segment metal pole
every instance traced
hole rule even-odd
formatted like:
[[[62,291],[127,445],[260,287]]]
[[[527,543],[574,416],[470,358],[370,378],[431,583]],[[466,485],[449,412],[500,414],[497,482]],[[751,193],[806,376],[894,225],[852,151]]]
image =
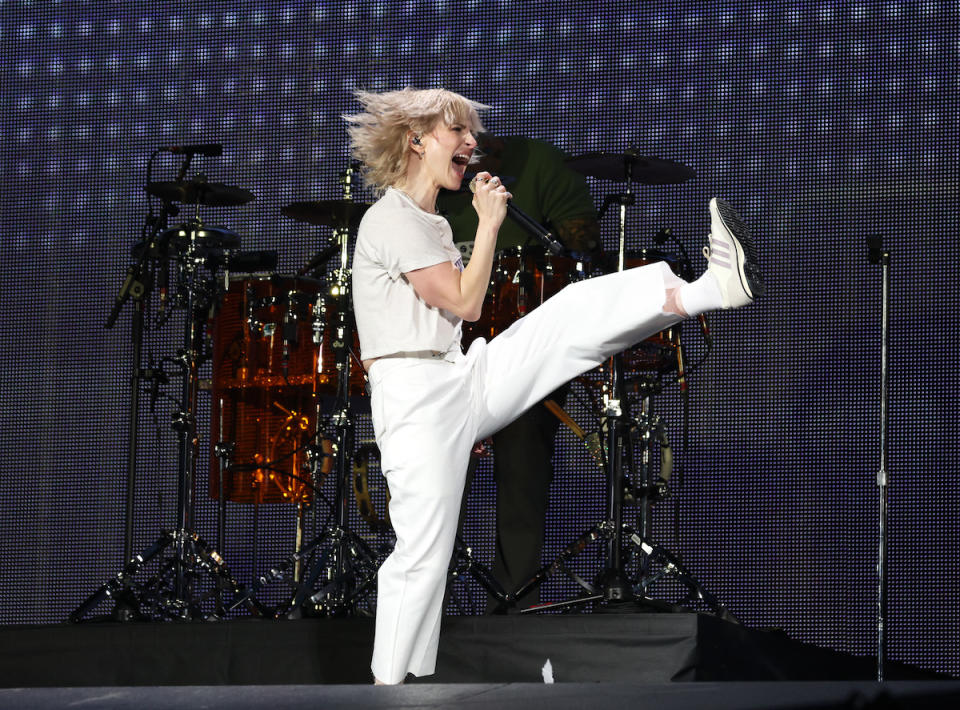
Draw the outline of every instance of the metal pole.
[[[882,300],[881,333],[881,368],[880,415],[880,462],[877,479],[879,502],[879,531],[877,573],[878,578],[877,595],[877,680],[882,682],[885,678],[887,594],[887,527],[888,493],[887,455],[888,447],[888,356],[889,334],[890,258],[889,251],[883,251],[881,256]]]
[[[128,431],[127,442],[125,514],[124,519],[124,546],[123,559],[125,564],[131,559],[133,554],[135,488],[136,488],[139,429],[139,417],[142,364],[142,348],[145,304],[143,298],[135,298],[132,325],[132,341],[133,345],[132,370],[129,389]]]

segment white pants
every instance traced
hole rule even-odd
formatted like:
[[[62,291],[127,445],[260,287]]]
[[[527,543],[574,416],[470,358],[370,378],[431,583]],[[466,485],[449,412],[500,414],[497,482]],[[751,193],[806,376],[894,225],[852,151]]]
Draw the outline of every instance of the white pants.
[[[493,434],[561,385],[619,352],[680,320],[678,315],[663,312],[665,285],[677,283],[667,264],[657,263],[572,284],[488,343],[477,339],[466,354],[452,352],[445,359],[387,358],[376,361],[370,369],[372,417],[383,470],[391,491],[390,516],[397,535],[396,548],[379,569],[375,642],[371,669],[378,680],[394,685],[411,673],[418,676],[434,673],[446,577],[455,538],[468,460],[474,442]]]

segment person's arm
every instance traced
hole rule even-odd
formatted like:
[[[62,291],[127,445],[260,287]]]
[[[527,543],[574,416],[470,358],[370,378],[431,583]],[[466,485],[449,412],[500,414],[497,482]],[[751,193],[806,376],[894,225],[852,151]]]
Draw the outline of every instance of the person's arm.
[[[473,253],[469,262],[462,272],[448,262],[406,272],[405,276],[417,293],[428,305],[446,310],[467,321],[474,321],[479,318],[489,282],[498,231],[506,214],[506,202],[511,196],[500,183],[478,181],[472,204],[477,212],[479,221]],[[477,178],[489,177],[489,173],[480,173]]]
[[[568,166],[566,154],[551,144],[530,140],[528,144],[530,153],[530,169],[536,171],[537,204],[534,208],[552,228],[555,235],[564,246],[575,251],[586,253],[596,250],[600,244],[600,226],[596,217],[596,210],[585,177]]]
[[[573,217],[560,220],[552,221],[555,235],[560,242],[569,249],[586,254],[600,250],[600,226],[595,217]]]

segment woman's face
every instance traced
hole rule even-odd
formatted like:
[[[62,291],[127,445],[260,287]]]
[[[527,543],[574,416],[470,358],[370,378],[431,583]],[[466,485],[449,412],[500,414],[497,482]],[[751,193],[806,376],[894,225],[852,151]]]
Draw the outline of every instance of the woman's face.
[[[459,189],[467,166],[477,145],[476,139],[467,126],[459,123],[449,124],[441,120],[434,129],[421,137],[421,145],[413,147],[424,152],[423,165],[425,176],[429,178],[437,188],[445,188],[451,190]]]

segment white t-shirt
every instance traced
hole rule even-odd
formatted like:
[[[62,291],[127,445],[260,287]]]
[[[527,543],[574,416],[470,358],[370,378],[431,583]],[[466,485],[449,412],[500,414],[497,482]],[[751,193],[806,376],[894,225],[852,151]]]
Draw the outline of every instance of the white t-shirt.
[[[352,267],[353,301],[362,359],[369,359],[404,351],[447,351],[460,345],[461,319],[449,311],[430,306],[419,297],[404,275],[408,272],[449,261],[462,271],[463,267],[460,252],[453,244],[451,228],[444,217],[425,212],[409,196],[389,187],[386,192],[365,214],[359,227]]]

